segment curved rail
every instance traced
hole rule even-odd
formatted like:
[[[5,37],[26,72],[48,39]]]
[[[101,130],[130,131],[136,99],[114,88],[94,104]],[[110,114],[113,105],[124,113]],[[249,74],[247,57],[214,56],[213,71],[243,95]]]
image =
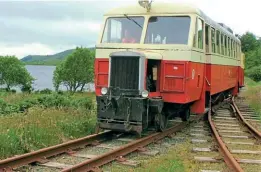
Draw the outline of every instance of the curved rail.
[[[243,172],[243,170],[239,164],[235,159],[228,149],[227,148],[225,144],[222,140],[218,133],[218,131],[216,129],[215,125],[212,120],[211,113],[211,111],[209,111],[208,115],[208,119],[210,126],[215,138],[217,141],[219,145],[220,149],[220,150],[222,153],[224,157],[224,159],[226,163],[229,167],[230,169],[231,167],[231,170],[239,172]]]
[[[253,134],[254,134],[257,139],[261,140],[261,133],[249,123],[245,119],[241,113],[235,102],[234,98],[233,96],[232,101],[233,107],[235,108],[236,112],[238,115],[240,119],[243,123],[252,133]]]
[[[163,139],[163,138],[172,134],[179,131],[184,128],[190,123],[188,122],[183,122],[177,126],[172,127],[162,132],[155,133],[143,138],[136,140],[117,149],[111,151],[92,159],[88,160],[69,168],[63,170],[63,172],[69,172],[74,171],[78,172],[87,171],[92,171],[96,170],[101,166],[106,164],[114,160],[119,159],[119,160],[124,156],[148,145],[159,140]],[[198,120],[202,118],[200,116],[195,118],[193,122]]]
[[[112,137],[112,131],[108,131],[101,133],[92,135],[82,138],[71,141],[61,144],[46,148],[36,151],[18,156],[10,158],[3,160],[0,161],[0,171],[6,171],[11,170],[18,167],[32,163],[40,160],[66,152],[72,149],[79,148],[79,147],[89,145],[102,140]]]

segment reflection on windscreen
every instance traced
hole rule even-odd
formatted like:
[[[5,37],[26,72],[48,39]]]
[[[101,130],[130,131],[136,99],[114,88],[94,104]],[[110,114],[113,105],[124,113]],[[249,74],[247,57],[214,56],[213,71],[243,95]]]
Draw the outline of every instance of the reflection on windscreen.
[[[146,36],[145,43],[148,44],[188,44],[188,40],[190,25],[190,17],[179,17],[175,16],[177,17],[150,17]]]
[[[102,41],[102,43],[140,43],[141,36],[144,23],[144,17],[121,17],[117,18],[111,18],[107,19],[106,25]]]

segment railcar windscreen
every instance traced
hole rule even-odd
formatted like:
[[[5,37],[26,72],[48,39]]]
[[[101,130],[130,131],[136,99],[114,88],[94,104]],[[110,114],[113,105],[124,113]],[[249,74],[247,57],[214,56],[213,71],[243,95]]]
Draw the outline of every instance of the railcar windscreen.
[[[170,16],[162,17],[151,17],[149,20],[148,27],[146,35],[145,43],[148,44],[188,44],[189,33],[191,20],[190,17],[186,16]]]
[[[108,18],[106,22],[106,24],[103,36],[102,43],[140,43],[141,36],[143,28],[144,22],[144,17],[130,17],[126,15],[125,17],[112,18]]]

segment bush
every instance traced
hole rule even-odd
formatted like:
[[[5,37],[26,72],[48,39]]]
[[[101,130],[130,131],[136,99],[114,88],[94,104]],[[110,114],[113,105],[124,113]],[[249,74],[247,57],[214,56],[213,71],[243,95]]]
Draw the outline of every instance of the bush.
[[[57,107],[57,108],[61,107],[65,107],[70,105],[70,99],[68,97],[60,95],[61,94],[52,94],[50,95],[46,95],[39,98],[38,99],[39,103],[45,107],[47,108],[52,107]]]
[[[34,98],[28,98],[22,101],[18,102],[14,104],[10,104],[6,102],[2,99],[0,99],[0,114],[5,114],[3,115],[14,113],[18,113],[27,111],[30,108],[36,106],[41,106],[45,108],[69,108],[77,110],[89,111],[93,109],[94,105],[92,101],[92,98],[86,97],[80,98],[76,98],[72,96],[64,94],[64,95],[59,94],[55,93],[50,94],[40,95]]]
[[[252,79],[253,80],[257,82],[261,81],[261,66],[256,66],[258,67],[254,67],[248,70],[246,70],[246,75]]]
[[[47,88],[45,89],[44,89],[38,92],[41,94],[51,94],[52,92],[52,90],[51,90]]]

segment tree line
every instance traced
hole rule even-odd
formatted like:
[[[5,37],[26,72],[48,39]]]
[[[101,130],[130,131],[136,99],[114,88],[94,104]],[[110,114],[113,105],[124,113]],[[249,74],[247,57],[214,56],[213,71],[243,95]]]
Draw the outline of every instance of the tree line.
[[[56,91],[58,91],[61,86],[65,86],[69,92],[83,91],[87,83],[93,82],[94,76],[94,59],[95,55],[94,51],[87,48],[77,47],[71,55],[70,55],[56,67],[53,77],[53,83]],[[27,70],[24,63],[14,56],[0,56],[0,86],[5,88],[6,91],[10,91],[14,87],[20,87],[22,91],[26,91],[29,92],[33,91],[32,86],[34,79]]]
[[[245,75],[257,82],[261,81],[261,39],[254,34],[250,32],[246,32],[246,33],[240,36],[239,37],[241,41],[242,51],[245,55]]]

